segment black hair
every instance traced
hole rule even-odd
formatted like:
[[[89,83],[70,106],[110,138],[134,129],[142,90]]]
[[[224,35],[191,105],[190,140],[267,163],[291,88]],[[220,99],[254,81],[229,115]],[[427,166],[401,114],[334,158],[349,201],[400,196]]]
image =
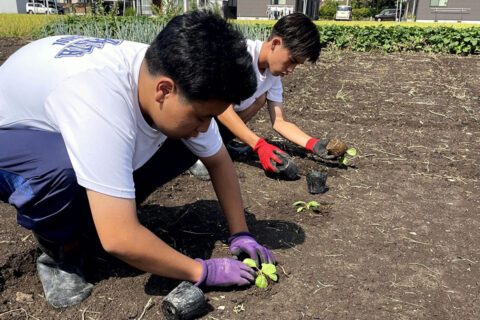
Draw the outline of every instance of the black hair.
[[[245,38],[221,17],[209,11],[196,10],[185,14],[174,17],[158,35],[148,49],[145,56],[148,71],[152,76],[163,75],[169,77],[177,84],[180,96],[190,101],[203,101],[214,99],[237,104],[254,94],[257,84],[252,62],[252,58],[248,52]]]
[[[268,39],[268,42],[277,36],[282,38],[283,46],[288,49],[293,56],[306,58],[311,62],[315,62],[318,58],[320,51],[320,38],[318,30],[316,26],[309,17],[301,13],[293,13],[283,17],[276,22]]]

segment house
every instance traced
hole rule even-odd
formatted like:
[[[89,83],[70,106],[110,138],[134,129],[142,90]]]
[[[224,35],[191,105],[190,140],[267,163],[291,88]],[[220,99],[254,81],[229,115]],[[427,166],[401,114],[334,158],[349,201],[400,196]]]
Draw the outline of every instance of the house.
[[[316,20],[318,17],[318,11],[320,0],[236,0],[236,19],[278,19],[283,16],[295,12],[303,12],[311,18]]]
[[[199,8],[208,7],[219,7],[223,12],[225,17],[235,19],[278,19],[284,15],[296,12],[302,12],[314,19],[318,19],[318,11],[320,0],[168,0],[176,3],[180,6],[189,8],[192,2]],[[134,0],[134,6],[139,14],[146,15],[151,15],[151,0]],[[164,5],[166,0],[161,3]]]
[[[451,22],[474,23],[480,23],[480,0],[416,0],[417,3],[413,5],[414,7],[414,14],[417,22]]]
[[[152,15],[151,3],[160,6],[160,2],[164,6],[166,1],[169,1],[179,6],[189,8],[193,2],[198,8],[211,7],[219,7],[227,18],[240,19],[278,19],[283,16],[295,12],[301,12],[313,19],[318,19],[318,11],[321,0],[163,0],[104,0],[104,4],[111,5],[116,2],[123,10],[124,2],[126,7],[133,7],[139,15]],[[64,8],[68,9],[67,12],[72,12],[78,14],[85,14],[88,8],[94,0],[0,0],[0,13],[26,13],[25,6],[27,1],[43,2],[48,1],[55,1]]]
[[[45,6],[47,2],[48,4],[54,6],[55,2],[64,8],[72,8],[72,11],[78,14],[84,14],[86,10],[87,6],[90,6],[92,0],[28,0],[0,0],[0,13],[26,13],[26,3],[29,2],[43,3]],[[127,6],[131,6],[133,1],[133,0],[104,0],[104,4],[112,4],[116,2],[121,6],[123,6],[123,2],[125,1]]]
[[[26,6],[27,0],[1,0],[0,3],[0,13],[26,13]]]
[[[172,3],[180,7],[184,8],[184,10],[188,10],[193,2],[197,8],[203,8],[208,7],[212,8],[216,6],[221,9],[225,7],[225,4],[229,1],[221,0],[162,0],[164,1],[156,0],[132,0],[133,6],[136,10],[138,14],[143,15],[152,15],[151,3],[158,6],[164,5],[163,6],[167,5],[166,2]]]

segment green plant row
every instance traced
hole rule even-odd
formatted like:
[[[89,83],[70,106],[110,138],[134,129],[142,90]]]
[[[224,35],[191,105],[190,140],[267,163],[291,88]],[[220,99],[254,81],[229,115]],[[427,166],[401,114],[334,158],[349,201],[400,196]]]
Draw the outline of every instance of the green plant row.
[[[152,42],[157,34],[162,30],[168,21],[165,19],[156,18],[156,19],[140,16],[123,17],[91,16],[69,16],[53,22],[43,27],[34,34],[35,37],[42,37],[54,35],[63,35],[67,34],[76,35],[83,35],[95,37],[121,39],[146,43]]]
[[[96,37],[115,38],[146,43],[150,43],[154,38],[163,28],[171,17],[165,17],[163,16],[154,18],[139,16],[130,16],[124,17],[116,16],[112,17],[106,16],[66,16],[66,17],[47,24],[32,34],[36,38],[55,35],[72,34]],[[241,32],[247,38],[265,40],[269,35],[273,25],[255,24],[233,23],[234,28]]]
[[[316,26],[320,33],[322,47],[332,46],[339,49],[349,49],[355,51],[378,51],[385,52],[416,51],[440,53],[466,54],[480,54],[480,28],[476,27],[466,28],[456,28],[448,26],[426,27],[396,25],[387,27],[382,25],[355,25],[321,24]],[[51,22],[42,28],[35,36],[41,37],[50,35],[69,34],[77,34],[100,37],[116,38],[147,43],[151,42],[167,23],[167,19],[139,17],[107,17],[101,16],[83,17],[70,16]],[[233,23],[234,27],[242,33],[246,38],[264,40],[269,36],[272,24],[256,23]]]
[[[366,26],[362,27],[354,25],[353,26],[339,25],[318,25],[321,36],[321,41],[323,46],[331,44],[340,49],[348,48],[355,51],[378,51],[387,52],[410,51],[418,51],[440,53],[467,54],[480,54],[480,28],[476,27],[461,29],[441,26],[437,27],[407,27],[399,25],[393,26],[388,28],[381,25],[377,26]]]

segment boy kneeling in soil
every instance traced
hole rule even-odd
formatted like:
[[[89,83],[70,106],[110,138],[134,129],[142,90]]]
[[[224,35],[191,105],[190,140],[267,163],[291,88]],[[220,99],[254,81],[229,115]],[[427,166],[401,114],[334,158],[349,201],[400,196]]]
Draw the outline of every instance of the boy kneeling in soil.
[[[318,59],[320,48],[319,34],[316,26],[308,17],[300,13],[295,13],[282,17],[274,26],[267,42],[247,40],[248,50],[252,57],[257,80],[256,92],[247,99],[243,100],[240,104],[231,105],[227,110],[217,117],[220,122],[219,125],[223,140],[229,149],[228,143],[236,137],[257,152],[263,168],[266,172],[279,172],[273,162],[282,163],[277,154],[285,154],[282,150],[268,143],[248,128],[245,124],[267,103],[273,129],[285,138],[325,159],[335,158],[327,153],[326,147],[331,139],[324,139],[320,140],[312,137],[305,133],[294,124],[286,120],[283,111],[282,95],[283,91],[281,78],[294,70],[297,64],[302,64],[307,60],[314,62]],[[206,171],[199,161],[190,169],[197,177],[207,179]]]
[[[37,261],[37,268],[48,302],[55,307],[65,307],[81,302],[90,294],[92,287],[85,279],[82,269],[82,255],[92,254],[93,248],[84,245],[98,236],[102,246],[107,252],[141,270],[162,276],[191,281],[197,285],[214,286],[246,285],[253,281],[254,271],[239,261],[230,258],[192,259],[176,251],[139,223],[135,206],[158,186],[172,179],[190,167],[199,156],[208,168],[231,234],[229,241],[232,254],[246,253],[259,262],[275,263],[273,254],[254,240],[247,228],[236,174],[212,117],[221,114],[232,103],[237,103],[254,93],[256,83],[251,59],[242,36],[231,28],[223,19],[210,13],[197,11],[174,18],[150,45],[125,41],[74,36],[55,36],[32,42],[14,54],[0,69],[0,199],[16,207],[18,224],[32,230],[43,252]]]

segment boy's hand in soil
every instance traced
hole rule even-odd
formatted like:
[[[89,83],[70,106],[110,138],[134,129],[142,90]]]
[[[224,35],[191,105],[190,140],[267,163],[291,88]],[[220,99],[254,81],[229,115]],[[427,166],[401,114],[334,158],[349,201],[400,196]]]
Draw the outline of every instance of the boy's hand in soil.
[[[237,286],[247,285],[254,281],[254,277],[255,271],[242,262],[228,258],[216,258],[207,260],[203,260],[198,258],[196,260],[202,263],[203,269],[201,279],[194,285],[197,286],[203,285],[208,286],[224,286],[239,285]]]
[[[251,233],[247,232],[239,232],[229,237],[228,241],[230,245],[230,249],[231,253],[235,256],[239,256],[241,253],[245,253],[249,255],[251,259],[255,260],[256,263],[259,267],[262,263],[275,264],[275,258],[272,252],[266,248],[258,244]]]
[[[326,148],[328,144],[330,141],[330,139],[324,139],[320,140],[315,138],[312,138],[308,140],[306,145],[305,148],[311,152],[312,152],[319,156],[320,158],[328,160],[335,158],[335,156],[331,155],[329,155],[327,150]]]
[[[282,150],[268,143],[262,138],[260,138],[254,147],[253,150],[258,153],[259,158],[263,168],[266,172],[278,173],[278,169],[274,166],[273,161],[277,162],[279,164],[283,163],[275,154],[282,154],[286,155]]]

